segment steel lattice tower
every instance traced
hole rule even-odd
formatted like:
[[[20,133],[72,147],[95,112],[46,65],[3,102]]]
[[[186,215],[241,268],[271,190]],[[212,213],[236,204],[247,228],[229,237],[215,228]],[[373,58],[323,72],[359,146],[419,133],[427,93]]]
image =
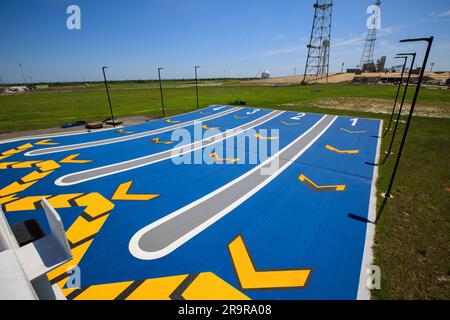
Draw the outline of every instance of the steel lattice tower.
[[[360,64],[360,68],[365,71],[374,71],[375,66],[373,58],[374,56],[375,44],[377,36],[377,25],[379,16],[375,15],[373,19],[371,24],[369,28]],[[381,6],[381,1],[377,0],[376,4],[374,5]]]
[[[306,62],[304,77],[302,83],[307,83],[306,79],[308,75],[315,76],[316,82],[320,74],[326,74],[328,80],[331,34],[332,10],[333,0],[317,0],[313,7],[314,7],[314,18],[309,45],[307,46],[308,50],[308,56]]]

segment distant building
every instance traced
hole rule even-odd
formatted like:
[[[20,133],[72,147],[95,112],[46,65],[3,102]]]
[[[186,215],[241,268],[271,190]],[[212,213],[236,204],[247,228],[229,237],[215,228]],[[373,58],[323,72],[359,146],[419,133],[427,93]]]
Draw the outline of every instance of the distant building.
[[[266,70],[261,73],[261,77],[262,79],[266,79],[270,78],[270,74],[269,71]]]

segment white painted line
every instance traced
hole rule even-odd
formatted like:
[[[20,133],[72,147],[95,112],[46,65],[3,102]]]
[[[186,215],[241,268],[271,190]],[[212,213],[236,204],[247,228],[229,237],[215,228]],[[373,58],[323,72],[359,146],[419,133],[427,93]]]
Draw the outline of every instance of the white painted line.
[[[207,121],[221,117],[238,111],[244,108],[235,107],[221,112],[196,119],[190,120],[165,127],[150,130],[125,136],[118,137],[91,141],[68,145],[64,145],[55,147],[31,150],[24,154],[26,156],[37,156],[68,151],[94,147],[116,143],[137,139],[162,133],[185,127],[192,125],[196,121]]]
[[[366,223],[366,233],[364,249],[359,282],[357,297],[358,300],[370,300],[372,294],[366,284],[368,275],[367,274],[367,269],[373,262],[373,248],[375,233],[375,225],[377,214],[377,189],[376,184],[378,177],[378,166],[380,155],[383,124],[383,120],[381,120],[379,130],[375,161],[376,165],[374,169],[371,185],[371,190],[368,216],[368,220],[372,222]]]
[[[284,152],[300,140],[322,122],[328,116],[323,116],[318,122],[290,144],[262,163],[246,173],[209,194],[164,217],[139,230],[131,239],[129,245],[129,251],[136,258],[144,260],[151,260],[160,258],[166,256],[216,222],[258,192],[279,175],[293,163],[312,145],[321,137],[336,120],[337,116],[316,136],[288,162],[279,168],[261,183],[245,194],[241,198],[225,208],[209,219],[181,237],[163,249],[155,252],[148,252],[141,249],[139,245],[139,240],[144,234],[169,220],[186,212],[186,211],[215,196],[246,178],[256,171],[261,169],[271,162],[278,158],[280,154]]]
[[[136,162],[150,157],[155,158],[159,155],[169,152],[168,150],[161,152],[125,161],[104,166],[82,171],[76,172],[60,177],[55,181],[55,185],[62,186],[66,186],[73,185],[96,179],[115,174],[135,169],[141,167],[149,165],[196,151],[197,150],[202,149],[212,144],[215,144],[229,138],[233,137],[255,127],[263,124],[284,113],[284,111],[279,111],[275,110],[265,115],[250,122],[249,123],[255,122],[255,124],[249,127],[244,131],[238,129],[248,125],[248,123],[210,137],[205,138],[202,140],[193,142],[193,143],[169,150],[171,154],[168,156],[160,158],[137,165],[132,165],[128,166],[126,165],[132,162]],[[102,169],[112,168],[110,167],[122,166],[125,168],[118,170],[113,170],[107,173],[93,176],[85,179],[81,179],[74,182],[64,182],[65,179],[74,175],[84,174]],[[268,117],[265,121],[259,122],[257,121],[264,117]],[[197,148],[188,148],[195,144],[200,144]],[[213,138],[223,135],[223,138],[217,139]],[[201,142],[211,142],[206,145],[201,144]],[[176,151],[182,151],[177,154]],[[274,115],[271,118],[270,115]]]

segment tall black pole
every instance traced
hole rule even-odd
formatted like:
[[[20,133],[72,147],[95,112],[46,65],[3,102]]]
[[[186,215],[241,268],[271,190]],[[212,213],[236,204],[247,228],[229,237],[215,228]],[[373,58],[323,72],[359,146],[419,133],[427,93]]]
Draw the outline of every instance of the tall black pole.
[[[113,123],[113,127],[115,127],[115,119],[113,113],[113,111],[110,98],[108,86],[106,77],[105,70],[108,67],[102,67],[102,68],[104,79],[105,86],[108,99],[109,106],[110,110],[111,118]]]
[[[409,39],[402,40],[399,42],[413,42],[424,41],[428,42],[428,46],[423,62],[422,67],[416,88],[409,115],[407,121],[406,126],[402,140],[400,146],[397,158],[391,178],[388,189],[384,197],[391,198],[392,196],[392,188],[398,167],[400,161],[404,146],[407,136],[409,128],[411,122],[415,107],[421,87],[421,83],[422,83],[426,67],[431,49],[433,43],[434,37],[429,38]]]
[[[199,66],[195,66],[195,77],[196,91],[197,105],[197,109],[199,109],[199,103],[198,86],[198,80],[197,69],[201,67]]]
[[[404,74],[405,70],[407,61],[407,57],[394,57],[397,58],[402,58],[405,60],[402,68],[401,77],[397,92],[396,97],[392,111],[389,123],[387,130],[390,130],[391,126],[396,107],[396,103],[397,104],[400,91],[403,82]]]
[[[416,57],[416,53],[409,53],[407,54],[401,54],[398,56],[412,56],[411,66],[409,71],[408,76],[403,95],[396,121],[390,144],[389,149],[387,152],[388,157],[391,153],[397,130],[400,120],[406,96],[408,90],[412,72],[414,65]]]
[[[162,85],[161,79],[160,70],[165,69],[160,67],[158,69],[159,84],[160,88],[161,103],[162,107],[162,113],[164,119],[165,116],[164,102],[163,98]]]

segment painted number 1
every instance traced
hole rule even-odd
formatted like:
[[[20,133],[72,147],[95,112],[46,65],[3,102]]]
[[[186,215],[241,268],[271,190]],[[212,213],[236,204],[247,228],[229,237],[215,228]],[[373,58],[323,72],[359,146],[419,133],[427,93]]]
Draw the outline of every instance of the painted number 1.
[[[356,126],[359,119],[357,118],[353,118],[355,119],[350,119],[351,123],[352,121],[352,126]]]

